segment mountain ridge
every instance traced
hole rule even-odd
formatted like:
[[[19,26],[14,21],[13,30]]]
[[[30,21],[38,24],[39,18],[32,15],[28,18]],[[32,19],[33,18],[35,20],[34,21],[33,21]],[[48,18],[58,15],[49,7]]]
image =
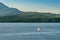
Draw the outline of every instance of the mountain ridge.
[[[43,13],[42,11],[42,13],[38,12],[25,12],[21,11],[16,8],[11,8],[7,6],[3,5],[5,4],[0,3],[0,9],[1,7],[0,12],[0,22],[60,22],[60,14],[47,13]],[[3,6],[3,7],[2,8],[2,6]]]
[[[22,12],[23,11],[21,11],[16,8],[11,8],[7,6],[0,2],[0,15],[3,16],[12,15],[16,15]]]

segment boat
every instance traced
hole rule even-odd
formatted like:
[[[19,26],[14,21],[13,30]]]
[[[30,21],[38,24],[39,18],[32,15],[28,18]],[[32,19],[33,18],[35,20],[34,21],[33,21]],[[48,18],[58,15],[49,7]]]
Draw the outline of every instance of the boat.
[[[39,28],[38,26],[37,31],[41,31],[40,26]]]

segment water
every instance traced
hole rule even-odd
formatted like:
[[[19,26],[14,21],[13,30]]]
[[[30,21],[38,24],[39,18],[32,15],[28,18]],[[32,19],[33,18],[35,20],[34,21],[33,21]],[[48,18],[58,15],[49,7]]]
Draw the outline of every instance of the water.
[[[60,40],[60,23],[0,23],[0,40]],[[41,29],[39,33],[37,30],[37,27],[41,27],[39,28]]]

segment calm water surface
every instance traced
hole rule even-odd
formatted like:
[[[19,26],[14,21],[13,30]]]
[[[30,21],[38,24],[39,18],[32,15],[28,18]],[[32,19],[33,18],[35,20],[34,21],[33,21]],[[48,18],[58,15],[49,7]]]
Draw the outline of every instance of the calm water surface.
[[[0,40],[60,40],[60,23],[0,23]],[[38,32],[37,29],[39,26],[41,30]]]

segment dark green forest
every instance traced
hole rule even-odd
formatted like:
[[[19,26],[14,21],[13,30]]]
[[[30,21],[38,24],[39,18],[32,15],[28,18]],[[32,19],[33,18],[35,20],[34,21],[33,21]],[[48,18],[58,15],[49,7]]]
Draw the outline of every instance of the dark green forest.
[[[60,14],[56,14],[48,13],[44,13],[32,12],[25,12],[15,15],[4,16],[0,16],[0,22],[60,22]]]

